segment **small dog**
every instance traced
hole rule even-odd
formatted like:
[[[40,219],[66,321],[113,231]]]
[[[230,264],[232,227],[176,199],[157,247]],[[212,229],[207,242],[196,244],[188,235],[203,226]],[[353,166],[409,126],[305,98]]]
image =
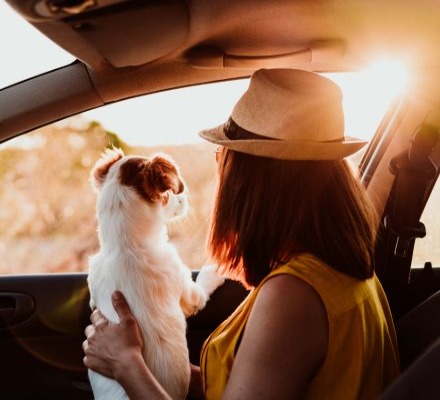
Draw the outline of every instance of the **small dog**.
[[[153,374],[173,399],[185,399],[189,385],[190,367],[186,336],[186,317],[203,308],[212,292],[224,282],[224,278],[217,274],[214,266],[206,266],[202,268],[195,283],[192,279],[190,270],[181,260],[176,249],[168,240],[166,222],[185,215],[188,207],[185,185],[175,164],[169,157],[159,154],[151,157],[127,156],[119,149],[108,149],[96,163],[90,174],[91,183],[98,194],[97,203],[97,214],[100,251],[90,258],[88,282],[91,298],[90,303],[91,309],[98,308],[109,321],[120,322],[112,306],[111,295],[116,289],[123,293],[140,327],[144,343],[144,359]],[[115,381],[89,370],[89,376],[95,399],[108,400],[129,399],[122,387]]]

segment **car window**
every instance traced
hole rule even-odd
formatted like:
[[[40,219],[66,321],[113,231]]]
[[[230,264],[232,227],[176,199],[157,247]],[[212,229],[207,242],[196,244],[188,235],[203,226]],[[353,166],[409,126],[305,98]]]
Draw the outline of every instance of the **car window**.
[[[413,253],[412,266],[414,268],[420,268],[424,266],[426,262],[431,262],[432,266],[436,267],[440,266],[440,215],[439,211],[440,197],[440,181],[437,180],[432,192],[421,217],[421,222],[425,225],[426,231],[426,235],[424,238],[416,239]]]
[[[179,165],[189,189],[190,213],[184,220],[170,224],[170,239],[176,246],[186,264],[192,268],[198,268],[207,261],[205,250],[210,214],[216,179],[214,145],[203,142],[196,133],[204,128],[213,127],[227,120],[234,104],[248,86],[248,79],[214,84],[203,85],[154,94],[117,103],[52,124],[0,145],[0,274],[23,274],[45,272],[73,272],[86,271],[88,257],[98,250],[95,214],[95,196],[88,179],[91,168],[104,149],[111,145],[120,147],[128,154],[150,155],[158,150],[170,154]],[[347,135],[368,139],[372,137],[388,104],[380,104],[384,97],[378,81],[375,92],[361,80],[357,87],[355,75],[330,74],[330,78],[340,84],[344,92]]]
[[[51,41],[21,17],[4,1],[0,1],[0,24],[2,35],[0,42],[0,54],[2,55],[0,65],[0,89],[33,76],[41,74],[53,69],[66,65],[74,61],[74,57],[57,45]]]

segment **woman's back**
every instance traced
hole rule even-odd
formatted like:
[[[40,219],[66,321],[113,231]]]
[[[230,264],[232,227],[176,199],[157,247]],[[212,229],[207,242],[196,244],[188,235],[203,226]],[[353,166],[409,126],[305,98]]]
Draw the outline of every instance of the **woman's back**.
[[[281,274],[292,275],[306,282],[318,293],[326,310],[328,322],[328,343],[327,354],[321,366],[308,387],[306,399],[373,399],[398,375],[398,356],[394,330],[387,302],[379,282],[376,277],[362,281],[334,270],[309,253],[302,253],[292,259],[289,263],[274,270],[249,296],[231,317],[216,330],[205,345],[202,356],[202,373],[204,371],[206,399],[219,399],[228,380],[237,349],[253,305],[261,288],[268,279]],[[292,346],[301,346],[301,343],[292,343]]]

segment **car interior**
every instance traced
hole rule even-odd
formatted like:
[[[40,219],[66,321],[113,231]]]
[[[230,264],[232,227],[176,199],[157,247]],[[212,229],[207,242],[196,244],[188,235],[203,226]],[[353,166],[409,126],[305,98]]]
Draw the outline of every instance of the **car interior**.
[[[412,78],[409,88],[396,97],[384,114],[358,165],[360,176],[380,217],[375,261],[377,274],[386,292],[397,329],[402,375],[383,395],[383,399],[440,398],[440,385],[435,373],[440,361],[440,262],[434,256],[440,250],[440,237],[434,238],[433,257],[416,266],[413,257],[415,244],[431,237],[439,217],[438,177],[440,169],[440,46],[440,6],[436,0],[401,1],[285,0],[268,1],[136,0],[6,0],[7,4],[29,24],[74,57],[74,62],[0,89],[0,145],[5,145],[12,139],[71,116],[128,99],[186,87],[247,78],[258,68],[292,68],[324,73],[332,73],[361,70],[381,57],[399,57],[405,60]],[[33,399],[44,395],[45,399],[93,399],[84,364],[81,345],[90,314],[86,272],[0,276],[0,350],[4,363],[0,377],[0,397],[10,399]],[[213,329],[226,318],[246,296],[247,290],[235,281],[228,281],[213,294],[206,308],[188,320],[187,335],[191,361],[198,364],[201,345]],[[437,220],[423,220],[424,210],[431,201]]]

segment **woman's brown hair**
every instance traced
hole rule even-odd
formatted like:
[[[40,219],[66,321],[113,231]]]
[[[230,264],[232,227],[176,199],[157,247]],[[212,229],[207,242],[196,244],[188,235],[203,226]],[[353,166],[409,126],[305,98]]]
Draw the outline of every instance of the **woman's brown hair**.
[[[225,149],[219,160],[219,180],[209,241],[209,249],[213,258],[222,269],[239,278],[248,286],[256,286],[271,270],[288,261],[296,252],[309,251],[333,268],[348,275],[363,280],[373,276],[373,257],[375,237],[376,215],[365,193],[346,160],[316,161],[288,161],[254,156]]]

